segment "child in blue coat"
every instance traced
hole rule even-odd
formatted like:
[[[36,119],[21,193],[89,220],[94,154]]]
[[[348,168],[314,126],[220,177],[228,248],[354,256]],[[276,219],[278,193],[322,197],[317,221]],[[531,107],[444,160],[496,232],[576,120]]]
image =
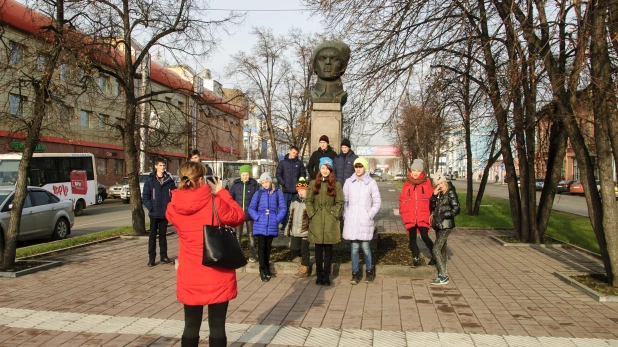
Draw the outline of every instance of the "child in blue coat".
[[[272,245],[273,238],[279,235],[278,225],[284,218],[287,212],[285,200],[281,191],[272,184],[272,178],[269,172],[264,172],[260,177],[261,188],[253,195],[248,211],[251,217],[254,221],[253,235],[257,237],[258,243],[258,258],[260,269],[260,279],[264,282],[269,281],[272,276],[269,261]]]

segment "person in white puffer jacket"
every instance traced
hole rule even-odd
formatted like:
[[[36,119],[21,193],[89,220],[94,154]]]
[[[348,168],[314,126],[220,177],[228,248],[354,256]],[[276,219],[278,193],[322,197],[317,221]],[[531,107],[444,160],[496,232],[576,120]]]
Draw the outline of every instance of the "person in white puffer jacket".
[[[381,204],[381,199],[379,189],[375,180],[371,178],[368,172],[368,163],[366,159],[359,157],[354,162],[354,166],[355,174],[346,180],[343,190],[345,202],[344,203],[344,220],[343,239],[351,241],[352,275],[351,284],[358,284],[362,278],[362,274],[359,270],[359,248],[362,247],[366,269],[366,282],[371,283],[375,278],[375,273],[372,262],[370,245],[374,232],[374,218],[379,211]]]

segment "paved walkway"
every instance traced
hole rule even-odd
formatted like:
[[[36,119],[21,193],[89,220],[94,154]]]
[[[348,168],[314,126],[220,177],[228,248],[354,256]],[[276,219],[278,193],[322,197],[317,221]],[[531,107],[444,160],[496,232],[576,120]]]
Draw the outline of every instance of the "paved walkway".
[[[600,262],[573,250],[503,247],[488,238],[489,231],[454,231],[449,241],[450,251],[449,271],[452,281],[446,286],[431,286],[428,280],[382,277],[377,266],[377,280],[371,284],[349,285],[349,276],[335,277],[331,287],[317,287],[312,279],[297,280],[288,275],[281,275],[264,284],[256,274],[238,273],[239,296],[229,304],[227,326],[228,340],[232,346],[476,346],[618,346],[618,303],[599,303],[556,278],[554,272],[583,271],[601,271]],[[174,266],[161,264],[147,268],[147,240],[117,240],[55,256],[65,264],[61,267],[14,279],[0,278],[0,346],[180,346],[179,338],[183,327],[183,306],[176,301]],[[177,254],[177,237],[169,236],[170,255]],[[207,324],[203,324],[202,338],[208,337]]]

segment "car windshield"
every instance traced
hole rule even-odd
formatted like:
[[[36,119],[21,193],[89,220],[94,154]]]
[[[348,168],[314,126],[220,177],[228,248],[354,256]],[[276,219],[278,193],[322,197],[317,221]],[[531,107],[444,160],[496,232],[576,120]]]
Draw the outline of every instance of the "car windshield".
[[[12,190],[0,190],[0,203],[2,202],[11,194]]]
[[[124,185],[128,184],[128,178],[124,178],[122,179],[116,183],[119,185]]]

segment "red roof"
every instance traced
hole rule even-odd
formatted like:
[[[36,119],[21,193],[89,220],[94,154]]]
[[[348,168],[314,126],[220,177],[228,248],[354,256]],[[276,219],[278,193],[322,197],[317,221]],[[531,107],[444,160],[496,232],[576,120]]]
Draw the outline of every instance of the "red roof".
[[[43,26],[47,26],[53,23],[50,17],[26,7],[26,6],[14,0],[0,0],[0,22],[28,34],[45,38],[48,33],[40,28]],[[191,82],[187,81],[173,71],[164,67],[151,60],[151,80],[170,88],[185,94],[189,94],[193,92],[193,86]],[[246,117],[247,111],[245,108],[229,103],[227,100],[208,90],[205,89],[202,96],[205,102],[222,111],[241,119]],[[99,55],[97,58],[104,61],[109,60]]]

